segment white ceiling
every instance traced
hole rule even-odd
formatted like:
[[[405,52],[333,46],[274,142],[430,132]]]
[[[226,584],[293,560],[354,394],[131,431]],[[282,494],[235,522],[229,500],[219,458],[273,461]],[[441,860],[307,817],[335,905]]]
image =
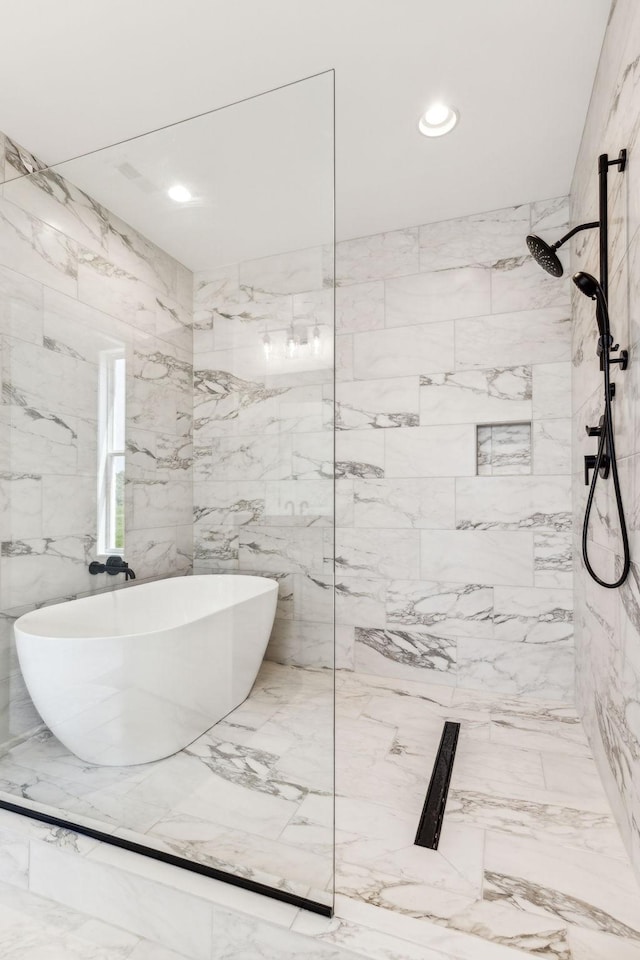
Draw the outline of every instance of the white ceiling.
[[[0,127],[51,164],[331,68],[336,70],[336,197],[338,238],[348,238],[567,193],[611,0],[201,0],[37,0],[8,4],[3,13],[3,50],[0,62]],[[282,161],[261,174],[274,203],[256,209],[253,171],[269,166],[263,140],[249,136],[248,113],[227,120],[227,141],[242,144],[253,163],[225,161],[225,182],[216,200],[216,256],[227,261],[300,246],[300,227],[293,228],[303,177],[292,184],[291,174],[317,162],[306,178],[306,187],[323,182],[305,219],[326,223],[319,211],[319,196],[325,204],[326,154],[318,162],[317,137],[325,136],[325,90],[318,101],[307,87],[309,111],[299,98],[295,107],[272,106],[275,129],[279,129]],[[415,129],[419,114],[430,101],[440,98],[457,106],[462,114],[458,129],[440,140],[426,140]],[[297,142],[297,165],[281,144]],[[275,204],[290,189],[290,211]],[[258,231],[246,228],[258,214],[264,227]],[[193,250],[185,250],[181,258],[193,266]]]

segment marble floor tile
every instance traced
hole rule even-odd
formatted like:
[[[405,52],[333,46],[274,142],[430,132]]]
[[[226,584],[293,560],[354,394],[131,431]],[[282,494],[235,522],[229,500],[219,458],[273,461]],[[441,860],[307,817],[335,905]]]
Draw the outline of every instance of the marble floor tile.
[[[20,891],[4,883],[0,883],[0,952],[4,960],[92,960],[186,960],[184,956],[164,948],[127,931],[98,920],[90,919],[84,914],[26,891]]]
[[[212,957],[226,958],[224,944],[238,956],[335,958],[365,956],[373,960],[466,960],[640,960],[640,896],[575,709],[559,701],[509,699],[493,692],[341,670],[336,674],[336,920],[295,920],[296,944],[279,933],[272,942],[259,925],[240,933],[222,924]],[[176,757],[135,768],[93,768],[68,754],[45,730],[0,756],[0,788],[4,797],[21,796],[27,804],[100,820],[119,835],[287,891],[329,902],[333,885],[333,793],[330,760],[332,674],[266,662],[249,699]],[[461,723],[459,747],[438,851],[415,846],[414,839],[442,729],[447,718]],[[44,892],[53,890],[58,856],[48,855],[46,838],[38,833],[17,839],[0,859],[0,943],[3,947],[2,879],[18,887],[26,885],[26,843],[36,843],[35,868]],[[146,928],[136,927],[137,933],[125,947],[105,933],[92,955],[63,943],[71,959],[180,960],[140,940]],[[86,857],[115,869],[130,853],[92,842]],[[172,883],[159,872],[178,869],[148,860],[147,883]],[[2,956],[32,960],[30,952],[14,953],[15,935]],[[66,902],[88,903],[79,886],[71,888]],[[189,883],[199,884],[207,879],[189,874]]]

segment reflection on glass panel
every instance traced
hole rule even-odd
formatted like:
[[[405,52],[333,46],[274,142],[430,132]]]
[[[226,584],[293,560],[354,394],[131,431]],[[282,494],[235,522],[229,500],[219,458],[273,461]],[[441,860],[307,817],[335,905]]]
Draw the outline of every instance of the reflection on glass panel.
[[[123,552],[125,540],[125,502],[124,498],[125,468],[126,373],[126,363],[121,347],[101,351],[99,370],[98,453],[98,501],[97,505],[98,523],[98,553],[106,555]]]
[[[7,137],[0,213],[0,327],[3,362],[2,450],[8,450],[0,626],[14,626],[21,673],[12,672],[0,733],[0,801],[27,799],[32,808],[76,824],[85,819],[144,848],[162,851],[203,871],[220,871],[326,909],[333,897],[333,544],[334,540],[333,445],[333,76],[326,74],[50,168]],[[138,578],[125,585],[127,563]]]

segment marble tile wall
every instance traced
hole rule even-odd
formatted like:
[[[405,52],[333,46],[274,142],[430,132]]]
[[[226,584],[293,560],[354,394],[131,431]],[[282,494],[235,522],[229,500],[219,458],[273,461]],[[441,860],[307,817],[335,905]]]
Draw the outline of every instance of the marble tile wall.
[[[333,281],[326,249],[316,247],[196,274],[194,288],[194,569],[198,572],[242,572],[276,577],[280,586],[280,600],[267,657],[286,663],[327,667],[333,665],[333,352]]]
[[[609,176],[609,296],[612,330],[616,340],[630,349],[631,361],[627,371],[613,374],[617,387],[614,416],[621,488],[630,534],[632,565],[628,580],[618,591],[601,588],[590,579],[581,560],[580,541],[587,491],[583,483],[583,456],[594,452],[592,439],[585,438],[584,425],[596,423],[601,413],[601,376],[596,355],[596,329],[592,303],[574,290],[573,309],[573,476],[575,513],[577,701],[608,793],[636,870],[640,875],[640,584],[639,547],[640,437],[638,415],[640,379],[636,356],[640,345],[638,268],[640,253],[640,186],[638,169],[640,118],[640,8],[631,0],[616,0],[611,11],[571,190],[571,222],[575,224],[598,218],[598,156],[604,152],[615,158],[624,147],[630,156],[626,172]],[[612,580],[620,568],[621,545],[611,481],[599,485],[589,537],[590,560],[600,575]],[[572,249],[572,268],[599,273],[598,236],[594,230],[580,234]]]
[[[191,566],[192,283],[192,273],[72,184],[73,165],[65,165],[65,173],[50,171],[8,137],[0,136],[0,179],[5,180],[0,198],[0,334],[2,397],[0,416],[2,491],[0,495],[0,742],[18,735],[38,721],[21,682],[11,643],[11,613],[17,609],[107,586],[109,578],[89,576],[87,563],[96,556],[98,369],[100,351],[118,346],[124,350],[127,366],[126,397],[126,558],[139,578],[187,571]]]
[[[526,256],[525,234],[567,223],[568,203],[562,198],[340,243],[336,251],[336,398],[335,409],[337,666],[374,674],[489,687],[507,694],[527,694],[566,699],[572,696],[569,292],[566,283],[552,283]],[[333,466],[330,353],[315,365],[284,358],[282,338],[291,324],[310,329],[316,323],[331,339],[332,305],[326,253],[316,248],[195,276],[195,407],[194,416],[195,562],[201,569],[267,572],[280,578],[282,600],[268,656],[286,663],[330,663],[327,626],[332,618],[331,562]],[[479,466],[478,431],[488,427],[492,439],[491,470]],[[264,336],[270,337],[273,355],[265,361]]]
[[[336,599],[339,667],[401,679],[419,679],[491,689],[502,694],[572,699],[573,683],[570,456],[570,310],[567,283],[553,283],[527,257],[525,238],[529,231],[553,228],[568,221],[568,201],[560,198],[341,243],[337,247],[336,331],[337,335],[336,454],[337,466]]]

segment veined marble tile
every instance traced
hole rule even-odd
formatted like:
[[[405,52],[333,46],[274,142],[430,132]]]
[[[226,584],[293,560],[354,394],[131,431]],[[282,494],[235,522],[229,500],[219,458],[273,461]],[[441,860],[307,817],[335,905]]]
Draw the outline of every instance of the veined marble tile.
[[[545,781],[541,756],[538,751],[526,750],[513,746],[480,741],[471,737],[463,719],[461,728],[451,782],[452,813],[458,812],[457,816],[451,817],[454,821],[464,816],[465,794],[475,791],[480,794],[500,797],[496,792],[498,783],[504,788],[504,795],[500,798],[503,806],[513,793],[517,797],[519,790],[530,792],[533,788],[545,790]],[[456,718],[455,707],[451,707],[451,717]],[[471,815],[468,822],[474,822]]]
[[[467,266],[458,268],[419,274],[387,281],[385,285],[385,326],[390,327],[403,327],[408,325],[429,324],[463,317],[480,316],[490,313],[490,269],[480,266]]]
[[[515,904],[532,912],[562,918],[577,925],[640,940],[635,883],[630,868],[616,860],[601,855],[524,838],[506,837],[489,832],[487,839],[485,869],[485,899]]]
[[[32,175],[37,172],[47,169],[48,165],[40,158],[4,133],[2,133],[2,155],[4,159],[4,182],[9,182],[23,176]]]
[[[573,596],[570,590],[536,587],[532,588],[496,586],[494,590],[495,604],[494,615],[495,639],[541,644],[570,639],[573,635]]]
[[[276,620],[274,625],[266,655],[268,659],[284,664],[291,664],[297,667],[310,667],[314,669],[333,669],[335,660],[333,626],[327,622],[321,622],[286,620]],[[322,723],[327,724],[327,713],[323,711]],[[330,788],[325,784],[326,792]]]
[[[193,369],[190,356],[177,350],[168,350],[166,345],[156,339],[143,334],[136,342],[131,360],[131,376],[146,382],[161,383],[190,392],[193,384]]]
[[[297,525],[319,525],[332,523],[334,514],[334,489],[332,480],[327,479],[267,481],[265,487],[264,524],[284,525],[290,522]]]
[[[474,530],[456,530],[452,531],[421,531],[421,576],[431,581],[441,579],[445,582],[525,585],[533,585],[534,566],[533,549],[533,534],[528,531]]]
[[[116,265],[134,276],[157,292],[174,297],[177,291],[177,282],[178,262],[119,217],[110,212],[108,213],[109,231],[107,239],[108,257]]]
[[[42,410],[44,414],[54,413],[60,416],[75,416],[81,404],[91,408],[97,399],[97,380],[95,368],[76,359],[25,341],[6,338],[3,344],[2,359],[2,385],[4,402]]]
[[[533,474],[560,475],[570,476],[571,472],[571,452],[572,424],[570,419],[558,419],[554,420],[539,420],[532,423],[533,455]]]
[[[62,174],[59,169],[49,168],[16,179],[5,185],[4,197],[32,216],[39,219],[77,243],[101,251],[106,251],[109,224],[108,213],[104,207],[83,191],[79,189]],[[9,156],[17,157],[17,150],[11,148]]]
[[[571,588],[573,584],[573,555],[571,537],[570,532],[535,532],[534,537],[534,553],[535,585],[541,587],[556,587]]]
[[[640,945],[638,941],[624,938],[578,927],[570,926],[568,930],[568,941],[573,955],[581,960],[608,960],[615,956],[617,960],[640,960]]]
[[[456,525],[458,529],[507,529],[570,530],[572,525],[571,502],[571,481],[569,477],[514,476],[510,477],[488,477],[460,478],[456,480]]]
[[[75,242],[47,224],[24,211],[16,205],[2,198],[0,202],[0,261],[3,266],[60,291],[73,295],[77,294],[79,248]]]
[[[0,471],[0,536],[2,540],[7,541],[41,537],[43,533],[42,500],[42,479],[41,475],[24,473],[20,474]]]
[[[556,363],[552,364],[537,364],[532,368],[533,384],[533,416],[537,419],[567,418],[571,412],[571,368],[569,363]]]
[[[503,694],[567,701],[572,695],[573,689],[574,666],[573,643],[568,641],[559,641],[549,644],[535,644],[497,640],[493,641],[461,637],[458,641],[458,654],[457,675],[460,683],[478,689],[499,691]]]
[[[213,317],[213,312],[217,304],[232,302],[234,298],[238,297],[240,292],[239,277],[239,263],[223,265],[212,270],[196,272],[193,276],[193,288],[192,293],[194,309],[197,315],[194,319],[194,327],[203,329],[212,327]]]
[[[357,960],[357,955],[348,949],[348,943],[343,950],[340,944],[328,943],[301,933],[293,932],[251,919],[238,922],[237,918],[230,914],[218,916],[217,911],[214,917],[214,936],[215,942],[213,960],[221,960],[225,957],[259,956],[265,960],[346,960]]]
[[[392,580],[389,584],[386,605],[387,620],[391,624],[416,625],[441,631],[449,636],[470,636],[491,638],[493,634],[493,588],[477,584],[445,583],[438,581]]]
[[[570,311],[568,307],[550,307],[534,310],[524,310],[455,321],[455,369],[501,367],[543,363],[569,362],[571,354],[571,324]]]
[[[397,906],[388,901],[381,906],[374,906],[380,889],[371,884],[368,902],[358,902],[341,894],[336,895],[336,910],[339,917],[366,926],[377,935],[379,931],[404,939],[410,938],[409,946],[414,943],[423,951],[434,949],[455,960],[521,960],[529,954],[505,944],[525,945],[529,942],[537,949],[542,941],[545,947],[554,945],[563,929],[550,931],[548,921],[530,915],[525,917],[518,911],[512,911],[508,921],[497,924],[500,932],[495,932],[495,920],[491,928],[492,941],[482,939],[490,932],[486,916],[474,917],[472,901],[458,895],[446,894],[434,887],[425,887],[415,892],[419,903],[430,903],[428,915],[418,914],[419,906],[411,916],[406,908],[402,916],[398,916]],[[460,924],[464,924],[464,932],[445,922],[450,918],[460,918]],[[424,960],[431,960],[430,953],[423,953]]]
[[[133,325],[138,329],[150,332],[155,331],[155,322],[156,300],[154,291],[134,274],[110,261],[104,257],[89,250],[81,248],[78,259],[77,276],[77,286],[78,296],[81,301]],[[63,292],[75,293],[74,289]]]
[[[455,482],[452,478],[388,479],[354,479],[354,526],[368,528],[425,528],[430,529],[453,528],[455,524]]]
[[[419,577],[420,536],[421,532],[417,530],[406,530],[401,533],[394,530],[368,530],[341,528],[336,531],[335,560],[337,577],[353,576],[389,579],[400,574],[409,579]]]
[[[338,287],[335,292],[336,314],[336,331],[342,334],[376,330],[384,327],[384,283],[381,279],[373,281]]]
[[[70,476],[62,478],[57,475],[42,477],[42,535],[46,537],[63,537],[69,535],[81,536],[92,532],[97,528],[96,479],[90,476]]]
[[[224,369],[225,358],[218,353],[200,355],[197,359],[197,366],[194,372],[194,428],[199,437],[215,437],[224,434],[243,434],[259,432],[278,432],[278,415],[280,402],[286,391],[281,388],[269,388],[261,381],[238,376]]]
[[[424,271],[466,266],[467,264],[492,262],[499,258],[515,257],[522,253],[523,239],[528,232],[530,215],[529,204],[524,204],[451,220],[428,224],[420,227],[420,269]]]
[[[127,556],[138,577],[148,577],[161,576],[169,571],[175,574],[184,575],[191,571],[193,556],[193,540],[194,532],[191,525],[155,527],[142,530],[128,529],[126,535]],[[188,535],[188,543],[182,545],[181,531]]]
[[[124,353],[126,347],[135,340],[136,334],[132,327],[70,296],[45,287],[43,291],[43,344],[48,349],[78,360],[97,365],[100,361],[102,352],[106,350],[121,349]]]
[[[337,381],[349,381],[354,379],[354,339],[352,335],[340,335],[335,338],[336,378]]]
[[[574,797],[588,798],[590,803],[599,805],[604,812],[609,812],[609,806],[596,765],[591,758],[547,752],[543,752],[541,756],[545,782],[547,789],[556,793]]]
[[[155,332],[157,337],[187,351],[191,355],[193,351],[193,326],[191,305],[184,307],[177,299],[161,294],[155,297]]]
[[[291,478],[291,437],[274,435],[270,436],[220,437],[203,447],[195,446],[194,451],[194,475],[197,479],[224,482],[254,480],[275,480]]]
[[[353,430],[371,427],[376,428],[411,426],[417,426],[419,417],[419,377],[407,377],[344,383],[339,385],[336,397],[336,430]]]
[[[239,528],[239,555],[240,569],[247,571],[255,570],[281,572],[323,573],[326,569],[327,561],[324,557],[324,546],[323,529],[319,527],[265,527],[252,526]]]
[[[366,281],[373,281],[417,273],[419,268],[419,252],[418,227],[404,229],[341,242],[336,245],[336,285],[341,286]]]
[[[218,573],[237,570],[239,565],[239,537],[237,529],[225,527],[212,527],[196,524],[193,533],[193,545],[195,569],[194,573]]]
[[[243,261],[239,266],[239,283],[243,286],[269,294],[289,294],[322,289],[323,285],[322,262],[322,248],[318,246],[250,261]]]
[[[292,473],[295,483],[310,481],[322,481],[328,489],[334,476],[334,465],[333,434],[329,429],[322,432],[316,432],[300,434],[295,434],[291,437],[292,453]]]
[[[339,624],[366,627],[379,627],[385,625],[385,601],[387,593],[387,580],[349,577],[337,578],[335,585],[335,597],[336,619]]]
[[[73,856],[50,847],[46,844],[34,842],[31,847],[30,887],[33,892],[65,904],[93,916],[181,950],[197,960],[210,960],[212,945],[212,907],[207,902],[190,897],[182,892],[90,860]],[[140,911],[140,901],[152,906],[150,910]]]
[[[178,400],[177,391],[163,383],[155,383],[133,377],[128,383],[127,406],[127,421],[133,426],[147,430],[164,431],[168,432],[175,431],[179,423],[178,414]]]
[[[420,378],[420,425],[440,425],[444,423],[489,423],[530,420],[532,408],[532,380],[530,367],[514,367],[425,375]]]
[[[37,344],[42,344],[43,326],[43,292],[45,288],[39,283],[4,267],[0,267],[0,327],[3,336],[10,336]]]
[[[309,621],[319,623],[332,623],[334,613],[333,578],[330,576],[295,574],[293,613],[293,619],[300,621]]]
[[[188,479],[168,481],[161,479],[153,480],[132,481],[132,515],[130,520],[132,528],[137,529],[190,523],[192,519],[191,485]]]
[[[0,577],[2,605],[5,609],[32,603],[37,599],[61,597],[78,592],[78,588],[87,589],[91,586],[87,569],[87,552],[93,546],[91,538],[85,536],[81,537],[66,536],[61,538],[33,539],[2,542],[0,549]]]
[[[385,466],[384,475],[390,478],[399,477],[434,477],[475,476],[476,469],[475,427],[470,423],[444,426],[435,425],[408,429],[403,428],[386,433],[384,438],[385,446]],[[342,440],[339,433],[337,440]]]
[[[560,232],[568,228],[570,216],[569,205],[569,197],[563,196],[535,202],[530,205],[531,229],[534,233],[542,233],[548,231],[556,231]]]
[[[403,377],[453,368],[454,338],[453,325],[451,321],[407,327],[398,327],[391,330],[378,330],[355,334],[353,340],[353,370],[355,378],[367,380],[378,377]]]
[[[567,307],[569,302],[569,278],[559,279],[552,277],[540,268],[524,251],[522,255],[495,261],[491,271],[491,312],[495,314],[521,310],[527,310],[551,307]]]
[[[477,425],[477,472],[479,476],[522,475],[529,475],[531,471],[531,423],[520,423],[522,424]]]
[[[367,673],[416,679],[416,671],[432,671],[437,672],[439,680],[449,675],[456,677],[456,640],[441,636],[436,633],[411,630],[367,628],[356,626],[355,635],[355,670]]]
[[[347,477],[338,477],[335,481],[335,508],[334,513],[335,521],[335,525],[339,527],[345,527],[352,526],[354,522],[354,480]]]

